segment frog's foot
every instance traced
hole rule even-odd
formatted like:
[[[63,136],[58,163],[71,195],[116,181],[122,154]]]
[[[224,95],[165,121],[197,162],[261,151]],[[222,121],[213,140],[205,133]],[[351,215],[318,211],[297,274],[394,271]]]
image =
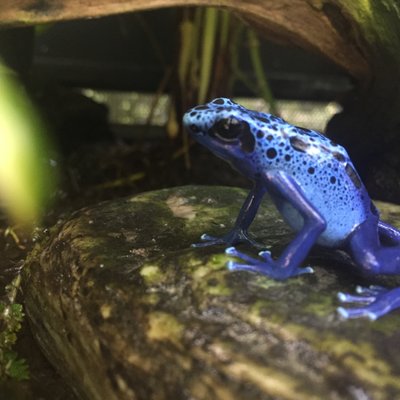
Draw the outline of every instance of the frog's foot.
[[[222,237],[217,237],[211,236],[207,234],[203,234],[201,237],[202,242],[198,243],[195,243],[190,246],[195,247],[204,247],[214,245],[226,245],[230,246],[241,243],[245,243],[250,245],[259,249],[265,248],[265,246],[257,242],[249,237],[247,232],[240,230],[232,230],[227,234]]]
[[[270,277],[277,280],[284,280],[288,278],[308,273],[314,273],[313,269],[310,267],[301,268],[297,267],[293,269],[280,267],[279,262],[272,259],[270,251],[262,251],[258,253],[262,260],[256,259],[236,250],[235,247],[228,247],[225,251],[226,254],[239,258],[246,263],[238,263],[230,260],[227,264],[228,269],[232,271],[243,270],[259,273]]]
[[[338,293],[338,298],[341,303],[361,303],[365,305],[361,307],[350,308],[338,307],[337,311],[342,317],[348,319],[353,318],[366,317],[373,321],[395,309],[400,307],[400,288],[389,289],[379,286],[374,286],[374,285],[367,288],[358,286],[356,289],[357,295],[346,294],[341,292]]]

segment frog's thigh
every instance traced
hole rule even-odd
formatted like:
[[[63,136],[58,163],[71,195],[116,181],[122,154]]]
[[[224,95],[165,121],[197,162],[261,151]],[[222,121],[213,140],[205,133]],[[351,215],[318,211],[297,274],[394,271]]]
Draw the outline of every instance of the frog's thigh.
[[[349,246],[352,258],[360,268],[370,273],[375,274],[381,273],[384,274],[389,274],[400,273],[400,246],[383,246],[380,244],[378,232],[378,221],[374,219],[368,219],[356,228],[349,238]]]
[[[391,225],[385,222],[379,220],[378,225],[379,238],[381,242],[394,245],[396,244],[400,244],[400,231]]]

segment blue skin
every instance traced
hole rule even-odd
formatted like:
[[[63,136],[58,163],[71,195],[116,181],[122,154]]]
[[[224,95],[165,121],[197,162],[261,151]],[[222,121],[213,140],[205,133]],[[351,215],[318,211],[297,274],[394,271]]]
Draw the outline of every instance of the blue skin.
[[[240,211],[233,229],[222,238],[217,238],[204,234],[201,243],[193,245],[197,247],[219,244],[227,244],[226,253],[242,259],[242,263],[232,261],[228,263],[229,270],[245,270],[263,274],[278,280],[313,272],[310,267],[304,268],[300,266],[314,244],[346,251],[360,270],[367,274],[400,274],[400,232],[379,219],[379,215],[344,148],[315,131],[292,126],[280,118],[267,114],[249,110],[225,98],[217,98],[210,103],[192,108],[184,116],[183,121],[186,129],[195,139],[253,182],[253,186]],[[245,242],[261,247],[248,236],[247,231],[255,216],[263,196],[267,191],[283,218],[298,234],[277,259],[273,259],[268,251],[259,252],[260,259],[256,259],[236,250],[234,244]],[[359,307],[349,308],[339,307],[338,312],[345,318],[367,317],[374,320],[400,306],[400,288],[388,289],[377,286],[366,288],[357,287],[357,295],[338,293],[338,299],[344,303],[359,303]]]

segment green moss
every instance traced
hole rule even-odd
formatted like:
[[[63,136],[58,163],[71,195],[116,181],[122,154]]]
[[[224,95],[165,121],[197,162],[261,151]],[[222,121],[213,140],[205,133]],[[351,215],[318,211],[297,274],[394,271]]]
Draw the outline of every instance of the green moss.
[[[143,303],[150,305],[156,305],[160,300],[160,298],[158,294],[154,293],[149,293],[151,294],[143,295]]]
[[[140,269],[140,274],[144,279],[147,285],[153,285],[158,284],[164,281],[165,280],[165,276],[157,265],[145,265]]]
[[[343,333],[329,330],[309,328],[305,325],[289,323],[283,325],[279,328],[285,329],[292,335],[296,335],[296,341],[302,341],[306,340],[315,350],[335,360],[332,364],[337,371],[348,371],[349,375],[354,382],[357,379],[376,388],[384,389],[386,385],[390,385],[394,388],[400,389],[400,382],[396,376],[391,372],[391,367],[381,356],[373,344],[369,342],[359,339],[359,329],[371,329],[370,322],[365,320],[365,328],[354,327],[355,321],[349,321],[345,324],[352,324],[351,329],[355,329],[352,333],[347,329],[343,329]]]
[[[400,380],[391,374],[390,367],[386,361],[382,359],[372,344],[364,341],[360,341],[338,338],[338,335],[328,334],[326,335],[317,335],[318,339],[315,337],[315,345],[332,355],[338,360],[339,365],[341,364],[346,367],[363,382],[367,382],[375,386],[383,388],[387,385],[391,385],[400,389]]]
[[[323,293],[319,293],[313,292],[307,299],[308,302],[303,309],[305,313],[310,313],[316,317],[321,317],[325,318],[335,312],[335,308],[333,304],[335,298],[332,292]]]
[[[390,318],[381,318],[376,321],[374,321],[374,330],[385,334],[386,335],[391,335],[399,331],[400,321],[399,317],[397,319],[393,313]]]
[[[263,300],[258,300],[251,306],[248,314],[248,318],[249,322],[257,325],[266,321],[266,315],[268,318],[268,324],[277,324],[279,325],[283,323],[284,318],[283,314],[277,313],[276,310],[276,301],[272,300],[262,299]]]
[[[150,340],[161,341],[170,341],[176,344],[180,343],[184,328],[182,324],[172,315],[161,311],[157,311],[149,314],[148,317],[148,321],[149,327],[147,332],[147,336]]]
[[[229,272],[226,267],[226,264],[231,258],[222,253],[223,254],[215,254],[205,260],[197,267],[193,271],[192,280],[193,278],[193,285],[199,288],[203,294],[215,296],[228,296],[232,294],[232,288],[228,286],[225,277]]]
[[[378,0],[359,0],[355,1],[342,1],[342,7],[350,13],[359,24],[365,38],[374,46],[377,51],[383,49],[391,54],[395,59],[400,60],[400,26],[399,22],[400,16],[400,8],[396,1]]]
[[[194,281],[196,281],[204,279],[210,272],[210,268],[207,266],[202,265],[194,271],[192,277]]]
[[[103,319],[109,319],[112,314],[112,306],[108,304],[103,304],[100,308],[100,313]]]
[[[284,282],[278,281],[266,276],[258,275],[256,275],[253,285],[258,287],[261,289],[269,289],[273,287],[277,287],[281,286],[283,287],[287,287],[288,283],[289,285],[294,281],[292,280],[288,280]]]
[[[225,282],[216,281],[211,279],[207,283],[204,287],[203,289],[209,294],[215,296],[228,296],[232,294],[232,289],[227,286]]]
[[[211,269],[216,271],[217,270],[226,270],[226,265],[228,261],[233,260],[233,258],[226,255],[222,252],[221,254],[214,254],[210,259],[209,264]]]

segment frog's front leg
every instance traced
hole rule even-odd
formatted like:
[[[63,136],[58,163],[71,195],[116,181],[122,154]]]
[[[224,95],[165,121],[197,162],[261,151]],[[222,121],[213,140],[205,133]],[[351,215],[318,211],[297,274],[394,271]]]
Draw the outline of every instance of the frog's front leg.
[[[262,260],[254,259],[244,254],[239,252],[234,248],[228,248],[226,252],[242,259],[246,263],[229,262],[227,267],[231,270],[246,270],[264,274],[275,279],[281,280],[304,273],[312,272],[312,268],[300,268],[300,264],[306,257],[309,251],[316,241],[319,236],[326,228],[326,222],[319,212],[305,196],[296,181],[289,175],[281,171],[266,171],[264,174],[264,182],[268,190],[275,199],[288,202],[298,211],[303,218],[303,226],[291,243],[285,249],[278,259],[273,260],[268,252],[260,252]]]
[[[256,242],[248,236],[248,229],[255,218],[256,214],[266,190],[265,187],[258,178],[254,183],[252,190],[249,193],[244,203],[241,208],[238,216],[232,230],[222,237],[214,237],[204,233],[201,238],[204,242],[192,244],[192,247],[204,247],[206,246],[223,244],[228,245],[232,245],[240,243],[248,243],[258,248],[263,248],[264,246]]]

